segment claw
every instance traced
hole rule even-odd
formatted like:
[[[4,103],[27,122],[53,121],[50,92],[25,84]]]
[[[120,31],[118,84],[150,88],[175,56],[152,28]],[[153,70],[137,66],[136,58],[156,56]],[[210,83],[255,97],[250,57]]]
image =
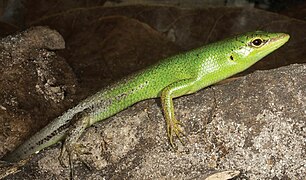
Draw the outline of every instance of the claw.
[[[63,167],[67,167],[63,160],[65,155],[65,152],[67,152],[69,164],[70,176],[72,178],[74,177],[73,158],[74,154],[78,155],[78,151],[77,151],[80,146],[77,142],[82,133],[89,124],[90,120],[91,117],[89,116],[87,110],[75,115],[71,121],[73,121],[73,122],[67,133],[66,139],[65,140],[59,157],[59,161],[60,163]]]
[[[69,167],[70,173],[70,178],[73,179],[74,175],[73,161],[73,157],[74,151],[76,145],[74,143],[70,144],[69,145],[65,142],[62,147],[60,155],[58,159],[62,167],[66,168]],[[67,152],[68,159],[69,163],[69,166],[66,165],[64,161],[65,152]]]
[[[182,127],[179,127],[184,125],[179,121],[176,119],[169,119],[171,120],[167,120],[167,128],[168,136],[170,143],[171,146],[176,149],[177,147],[174,142],[173,140],[173,136],[176,136],[181,143],[181,144],[185,145],[185,144],[182,138],[180,137],[185,136],[185,134],[181,128]]]
[[[66,151],[66,147],[64,144],[61,149],[60,156],[58,158],[59,162],[62,167],[67,168],[67,166],[64,161],[64,155]]]

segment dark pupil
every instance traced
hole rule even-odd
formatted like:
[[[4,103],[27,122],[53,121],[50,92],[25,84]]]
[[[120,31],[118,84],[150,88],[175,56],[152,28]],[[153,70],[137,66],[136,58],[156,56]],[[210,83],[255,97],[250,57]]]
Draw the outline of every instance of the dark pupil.
[[[261,45],[262,41],[261,39],[257,39],[253,40],[252,44],[253,42],[253,45],[257,46]]]

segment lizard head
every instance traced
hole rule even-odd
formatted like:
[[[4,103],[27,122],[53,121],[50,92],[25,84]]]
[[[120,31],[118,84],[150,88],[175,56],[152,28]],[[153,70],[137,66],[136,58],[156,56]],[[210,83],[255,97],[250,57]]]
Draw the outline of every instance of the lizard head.
[[[235,42],[234,48],[232,50],[229,55],[229,60],[241,65],[244,66],[244,65],[248,67],[255,63],[264,57],[280,47],[288,41],[290,37],[288,34],[282,33],[272,33],[260,31],[257,31],[253,32],[249,32],[235,37],[233,42]]]

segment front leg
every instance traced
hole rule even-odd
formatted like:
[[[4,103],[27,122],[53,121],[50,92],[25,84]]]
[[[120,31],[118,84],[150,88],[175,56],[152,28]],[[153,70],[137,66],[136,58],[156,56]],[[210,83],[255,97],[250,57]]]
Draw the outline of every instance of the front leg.
[[[163,111],[165,117],[167,128],[167,133],[170,143],[172,147],[175,147],[173,140],[173,136],[177,136],[177,137],[182,143],[181,136],[182,135],[184,135],[183,131],[181,130],[180,125],[182,125],[175,117],[174,113],[173,98],[181,96],[187,94],[193,93],[192,87],[193,87],[195,80],[193,79],[185,79],[173,83],[164,88],[161,93],[161,100]]]

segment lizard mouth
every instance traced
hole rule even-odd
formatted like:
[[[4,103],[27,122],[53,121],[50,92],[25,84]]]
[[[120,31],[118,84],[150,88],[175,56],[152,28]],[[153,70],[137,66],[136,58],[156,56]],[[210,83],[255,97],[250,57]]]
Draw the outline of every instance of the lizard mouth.
[[[281,45],[285,43],[289,40],[290,36],[290,35],[283,33],[279,33],[279,36],[275,37],[270,39],[270,43],[275,43],[276,41],[277,44],[281,44]]]
[[[267,49],[264,51],[268,51],[271,52],[285,44],[289,39],[290,37],[290,35],[283,33],[278,33],[278,35],[276,37],[270,38],[268,42],[266,44],[268,48],[264,48]]]

